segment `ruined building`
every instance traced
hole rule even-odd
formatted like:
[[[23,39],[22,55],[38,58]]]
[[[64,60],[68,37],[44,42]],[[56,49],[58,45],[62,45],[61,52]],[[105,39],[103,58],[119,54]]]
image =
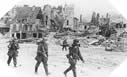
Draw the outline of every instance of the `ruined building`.
[[[73,5],[69,5],[65,4],[63,11],[63,14],[65,19],[64,26],[65,28],[69,28],[73,29],[73,24],[74,12],[74,6]]]
[[[100,14],[95,12],[93,12],[91,20],[91,24],[97,26],[99,26]]]
[[[51,23],[50,18],[51,20],[51,15],[52,7],[49,5],[45,5],[43,9],[44,20],[44,24],[46,28],[50,29]]]
[[[110,16],[107,12],[106,17],[102,16],[103,17],[99,18],[99,25],[101,26],[106,25],[110,25]]]
[[[78,30],[79,26],[79,19],[75,17],[74,18],[74,22],[73,20],[74,24],[73,30],[74,28],[74,30]]]
[[[19,7],[15,8],[16,13],[14,14],[16,14],[15,21],[14,23],[10,24],[10,37],[14,37],[18,39],[22,39],[35,38],[41,38],[43,36],[43,32],[42,32],[41,28],[43,25],[41,23],[41,19],[43,18],[39,18],[40,16],[41,8],[39,7],[34,7],[36,6],[30,7],[26,5],[22,6],[24,7]]]

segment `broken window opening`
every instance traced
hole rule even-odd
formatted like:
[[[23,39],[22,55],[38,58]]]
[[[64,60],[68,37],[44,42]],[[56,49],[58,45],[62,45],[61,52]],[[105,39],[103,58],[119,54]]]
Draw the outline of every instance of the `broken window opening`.
[[[33,33],[33,38],[37,38],[37,33]]]

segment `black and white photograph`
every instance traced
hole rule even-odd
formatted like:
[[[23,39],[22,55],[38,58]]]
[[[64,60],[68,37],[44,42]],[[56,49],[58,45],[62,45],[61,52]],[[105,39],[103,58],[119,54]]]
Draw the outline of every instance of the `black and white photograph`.
[[[16,72],[23,77],[108,77],[127,57],[127,21],[116,8],[113,7],[108,0],[23,0],[18,3],[3,16],[0,20],[0,58],[7,66],[7,67],[12,69]]]

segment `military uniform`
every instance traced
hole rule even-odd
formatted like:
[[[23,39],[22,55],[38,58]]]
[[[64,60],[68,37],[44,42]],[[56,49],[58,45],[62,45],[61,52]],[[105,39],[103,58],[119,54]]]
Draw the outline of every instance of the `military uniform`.
[[[65,40],[63,41],[62,50],[66,49],[64,50],[67,51],[67,49],[68,43],[67,45],[67,40]]]
[[[37,73],[38,69],[39,66],[42,61],[45,71],[46,75],[50,74],[48,72],[48,63],[47,65],[48,57],[48,47],[47,43],[43,40],[42,41],[38,43],[37,56],[35,58],[37,62],[35,66],[35,73]]]
[[[13,59],[14,66],[16,67],[17,63],[17,59],[16,58],[18,55],[18,51],[17,51],[19,48],[19,46],[17,42],[15,42],[14,38],[11,42],[10,40],[10,44],[8,46],[9,49],[7,55],[9,56],[8,59],[7,63],[9,66],[12,59]]]
[[[83,63],[84,61],[81,55],[79,48],[80,44],[79,45],[77,40],[76,42],[75,39],[71,47],[69,47],[69,54],[66,55],[69,60],[70,67],[64,71],[65,77],[66,75],[71,69],[73,72],[74,77],[77,77],[76,72],[76,64],[78,60],[81,60]]]
[[[110,40],[109,39],[105,48],[106,51],[113,51],[113,42]]]

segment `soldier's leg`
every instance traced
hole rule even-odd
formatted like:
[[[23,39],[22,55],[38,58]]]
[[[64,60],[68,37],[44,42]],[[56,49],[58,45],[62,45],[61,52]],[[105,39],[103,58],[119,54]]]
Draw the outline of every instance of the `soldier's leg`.
[[[74,77],[77,77],[76,70],[76,68],[74,64],[72,70]]]
[[[13,56],[13,62],[15,68],[17,64],[17,60],[16,56]]]
[[[67,51],[67,46],[65,46],[65,50]]]
[[[41,62],[37,61],[36,65],[35,66],[35,73],[37,73],[38,69],[39,66]]]
[[[66,75],[70,70],[72,70],[73,66],[71,64],[70,67],[65,70],[64,73],[66,77]]]
[[[62,51],[64,51],[64,47],[66,46],[63,45]]]
[[[43,64],[46,75],[49,75],[48,68],[47,60],[46,58],[43,62]]]
[[[10,65],[10,64],[12,57],[10,55],[8,58],[7,64]]]

